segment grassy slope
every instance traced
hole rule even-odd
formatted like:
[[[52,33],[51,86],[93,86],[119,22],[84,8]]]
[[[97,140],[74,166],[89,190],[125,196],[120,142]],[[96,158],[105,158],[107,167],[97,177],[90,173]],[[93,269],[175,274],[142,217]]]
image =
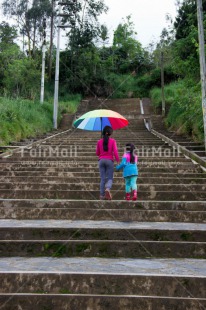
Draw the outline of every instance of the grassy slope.
[[[18,141],[21,139],[31,136],[35,136],[38,134],[44,133],[52,130],[53,124],[53,104],[49,102],[42,104],[38,102],[34,102],[27,100],[20,99],[16,100],[7,99],[7,98],[0,97],[0,145],[7,145],[13,141]],[[80,94],[75,96],[71,96],[59,102],[59,115],[62,113],[74,113],[81,99]]]
[[[204,140],[203,117],[202,113],[201,96],[200,85],[189,84],[189,83],[182,80],[178,82],[172,83],[165,87],[165,94],[166,108],[168,112],[165,122],[170,129],[175,130],[180,133],[183,133],[189,136],[192,136],[194,140],[201,142],[205,141]],[[161,107],[161,89],[159,88],[152,89],[150,94],[154,108]]]

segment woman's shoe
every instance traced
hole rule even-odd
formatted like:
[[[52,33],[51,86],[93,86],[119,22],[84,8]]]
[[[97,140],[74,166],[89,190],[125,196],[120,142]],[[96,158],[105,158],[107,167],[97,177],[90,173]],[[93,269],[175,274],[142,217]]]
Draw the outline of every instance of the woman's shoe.
[[[126,193],[126,195],[125,200],[130,201],[131,200],[130,193]]]
[[[137,190],[134,190],[132,191],[133,195],[132,200],[135,201],[137,200]]]
[[[112,196],[109,189],[106,189],[105,192],[105,199],[108,200],[112,200]]]

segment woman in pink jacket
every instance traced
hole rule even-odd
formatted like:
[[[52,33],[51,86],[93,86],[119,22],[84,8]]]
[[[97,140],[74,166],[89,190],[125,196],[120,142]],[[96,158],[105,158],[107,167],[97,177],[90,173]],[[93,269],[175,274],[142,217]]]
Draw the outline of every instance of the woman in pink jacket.
[[[98,141],[96,147],[96,154],[99,158],[99,168],[101,181],[100,182],[100,199],[102,200],[106,199],[107,200],[111,200],[112,198],[111,193],[110,191],[113,183],[114,163],[114,157],[117,162],[119,162],[119,158],[117,146],[116,141],[110,137],[113,133],[113,129],[109,126],[105,126],[102,133],[103,134],[103,138]]]

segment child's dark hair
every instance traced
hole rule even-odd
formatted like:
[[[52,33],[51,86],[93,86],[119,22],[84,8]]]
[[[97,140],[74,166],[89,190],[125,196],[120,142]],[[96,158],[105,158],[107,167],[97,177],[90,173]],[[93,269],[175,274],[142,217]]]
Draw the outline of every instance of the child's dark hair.
[[[104,151],[108,151],[108,147],[109,135],[110,137],[113,132],[113,129],[109,126],[105,126],[102,133],[103,137],[103,147]]]
[[[128,143],[127,145],[126,143],[126,152],[130,152],[130,163],[135,163],[135,158],[134,153],[135,147],[132,143]]]

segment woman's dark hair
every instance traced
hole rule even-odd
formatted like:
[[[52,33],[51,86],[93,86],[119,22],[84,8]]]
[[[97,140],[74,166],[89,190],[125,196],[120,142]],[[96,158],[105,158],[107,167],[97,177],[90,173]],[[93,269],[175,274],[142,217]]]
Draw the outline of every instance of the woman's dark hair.
[[[133,144],[129,143],[127,144],[126,145],[126,152],[130,152],[130,163],[135,163],[135,158],[134,154],[135,146]]]
[[[108,147],[109,135],[110,137],[113,132],[113,129],[109,126],[105,126],[102,133],[103,137],[103,147],[104,151],[108,151]]]

